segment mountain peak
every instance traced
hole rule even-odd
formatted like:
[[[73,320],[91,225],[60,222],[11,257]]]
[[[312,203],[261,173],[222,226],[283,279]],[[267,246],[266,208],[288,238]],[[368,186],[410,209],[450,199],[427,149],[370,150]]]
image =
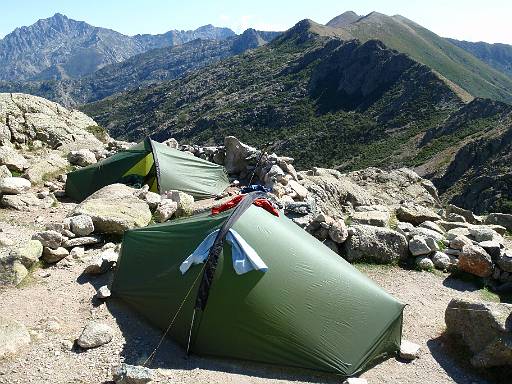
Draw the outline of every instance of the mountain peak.
[[[362,17],[353,12],[354,11],[347,11],[330,20],[326,25],[331,27],[335,27],[339,28],[353,23]]]
[[[339,29],[317,23],[309,19],[305,19],[300,21],[287,31],[283,35],[283,39],[292,39],[300,37],[300,41],[306,41],[310,39],[315,36],[320,36],[337,37],[346,40],[351,38],[343,29]]]

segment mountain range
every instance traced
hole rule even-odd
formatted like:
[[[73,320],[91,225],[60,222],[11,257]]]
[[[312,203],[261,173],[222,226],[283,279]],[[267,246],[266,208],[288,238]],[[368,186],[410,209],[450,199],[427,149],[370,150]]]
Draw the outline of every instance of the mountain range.
[[[412,166],[422,175],[432,179],[445,199],[478,212],[493,210],[512,211],[512,106],[512,78],[510,74],[509,46],[465,42],[444,38],[399,15],[388,16],[375,12],[362,16],[347,11],[323,25],[305,19],[284,33],[249,30],[238,36],[229,30],[207,26],[194,31],[172,31],[162,35],[138,35],[130,37],[92,26],[84,27],[60,15],[44,20],[49,25],[63,18],[74,32],[62,32],[59,39],[66,41],[64,35],[82,36],[79,28],[95,29],[94,35],[102,35],[101,44],[77,43],[61,44],[62,57],[36,74],[14,75],[0,83],[0,91],[33,93],[69,105],[78,106],[108,130],[113,137],[137,140],[149,135],[157,139],[175,138],[188,143],[219,143],[225,135],[235,135],[245,142],[295,156],[297,167],[327,166],[346,171],[371,166],[390,168]],[[83,68],[61,71],[59,76],[48,76],[55,66],[67,67],[63,64],[81,44],[91,48],[103,60],[96,70]],[[121,51],[129,57],[113,58],[100,49],[115,40],[113,36],[127,46]],[[30,54],[39,57],[44,53],[24,47]],[[18,73],[31,72],[20,63]]]

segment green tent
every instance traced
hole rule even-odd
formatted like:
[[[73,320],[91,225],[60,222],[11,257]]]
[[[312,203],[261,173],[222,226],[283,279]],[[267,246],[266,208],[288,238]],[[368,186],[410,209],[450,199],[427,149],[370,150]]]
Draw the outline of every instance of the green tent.
[[[258,254],[268,267],[266,272],[256,270],[240,275],[235,274],[231,257],[231,244],[225,243],[214,273],[207,304],[203,311],[194,311],[204,264],[193,265],[183,276],[178,267],[212,231],[219,229],[229,216],[230,210],[213,216],[207,212],[190,217],[125,232],[120,256],[112,287],[113,294],[122,299],[162,330],[166,330],[174,317],[174,323],[167,334],[196,354],[234,358],[332,372],[348,376],[365,369],[397,351],[401,339],[402,313],[404,306],[334,252],[282,215],[278,218],[263,209],[252,205],[235,223],[233,228]]]
[[[168,190],[179,190],[190,194],[197,199],[209,198],[222,192],[229,184],[227,176],[223,167],[187,154],[147,138],[142,142],[127,150],[122,151],[100,162],[69,173],[66,184],[66,194],[77,201],[81,201],[104,186],[115,183],[138,184],[148,184],[151,191],[163,193]]]

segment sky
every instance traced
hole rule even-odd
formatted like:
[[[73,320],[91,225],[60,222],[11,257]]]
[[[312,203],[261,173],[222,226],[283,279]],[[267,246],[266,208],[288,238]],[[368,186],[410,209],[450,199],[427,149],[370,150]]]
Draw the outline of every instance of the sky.
[[[375,11],[390,15],[399,14],[408,18],[442,36],[471,41],[498,42],[512,44],[512,29],[511,25],[512,7],[512,0],[388,0],[384,1],[360,0],[353,1],[333,0],[257,0],[248,1],[226,0],[221,1],[207,0],[77,0],[26,0],[22,1],[0,0],[2,15],[0,23],[0,38],[18,27],[32,24],[39,19],[49,17],[58,12],[64,14],[70,18],[83,21],[96,26],[110,28],[128,35],[143,33],[158,34],[173,29],[193,29],[206,24],[228,27],[239,33],[250,27],[261,30],[286,30],[300,20],[307,18],[323,24],[337,15],[350,10],[362,15]]]

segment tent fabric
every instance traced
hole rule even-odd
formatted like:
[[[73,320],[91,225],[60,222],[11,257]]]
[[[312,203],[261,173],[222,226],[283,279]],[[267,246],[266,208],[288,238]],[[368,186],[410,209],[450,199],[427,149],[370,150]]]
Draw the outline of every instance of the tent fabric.
[[[151,191],[163,193],[168,190],[178,190],[191,194],[194,198],[199,200],[211,197],[221,193],[230,185],[224,167],[184,153],[160,143],[148,139],[128,149],[120,152],[100,162],[69,173],[66,185],[66,194],[77,201],[81,201],[104,186],[115,183],[138,184],[149,184]]]
[[[197,310],[191,334],[190,351],[198,354],[249,360],[337,373],[346,376],[354,375],[397,351],[400,346],[403,305],[319,241],[304,231],[283,215],[277,217],[252,204],[232,226],[260,256],[268,267],[266,272],[254,270],[238,276],[232,266],[232,248],[226,242],[220,256],[205,310]],[[120,256],[112,287],[113,294],[121,298],[161,329],[166,329],[174,315],[179,312],[168,334],[186,348],[199,284],[204,264],[194,265],[183,276],[178,268],[183,260],[192,253],[207,235],[221,227],[231,212],[227,211],[213,216],[207,212],[190,217],[125,232]],[[190,295],[183,302],[187,292],[192,289]]]

